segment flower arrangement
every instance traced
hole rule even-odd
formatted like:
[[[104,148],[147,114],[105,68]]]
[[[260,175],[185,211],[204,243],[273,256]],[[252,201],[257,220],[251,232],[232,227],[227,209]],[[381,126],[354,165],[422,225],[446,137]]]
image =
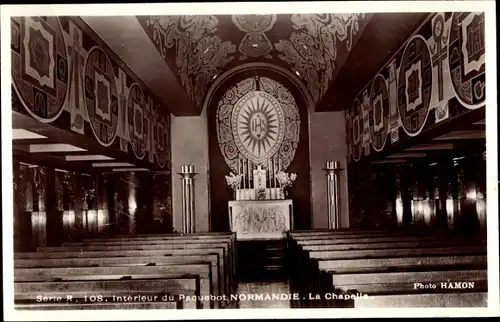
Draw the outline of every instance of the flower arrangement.
[[[232,171],[229,176],[225,176],[226,182],[229,187],[234,190],[236,190],[239,186],[241,182],[241,180],[243,176],[242,174],[235,175]]]
[[[296,180],[297,176],[295,173],[288,174],[288,173],[281,171],[279,171],[276,175],[278,181],[282,189],[290,188],[292,186],[294,181]]]

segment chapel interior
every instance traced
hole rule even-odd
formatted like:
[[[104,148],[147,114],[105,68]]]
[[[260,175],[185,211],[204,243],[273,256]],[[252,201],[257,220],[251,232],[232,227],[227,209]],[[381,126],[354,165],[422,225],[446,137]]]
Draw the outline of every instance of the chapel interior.
[[[487,306],[485,60],[484,14],[479,12],[413,13],[111,16],[40,16],[11,18],[12,130],[14,246],[14,308],[21,310],[103,309],[221,309],[275,307],[297,308],[480,307]],[[82,301],[53,301],[68,294]],[[45,296],[40,302],[33,294]]]

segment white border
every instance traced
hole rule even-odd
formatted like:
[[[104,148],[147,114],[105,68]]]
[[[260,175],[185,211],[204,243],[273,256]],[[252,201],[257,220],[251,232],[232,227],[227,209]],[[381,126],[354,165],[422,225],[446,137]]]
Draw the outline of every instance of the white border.
[[[497,151],[496,69],[495,6],[494,1],[442,1],[342,2],[330,2],[274,3],[254,3],[250,5],[239,3],[155,4],[81,5],[41,5],[1,6],[1,30],[5,37],[0,37],[2,54],[1,60],[2,82],[2,129],[2,155],[5,156],[2,161],[2,189],[4,196],[2,206],[3,232],[4,284],[4,319],[25,321],[30,320],[40,321],[48,319],[59,320],[88,320],[103,319],[116,320],[125,319],[129,320],[156,319],[165,320],[176,319],[267,318],[271,316],[275,318],[376,317],[434,317],[499,316],[498,273],[498,194]],[[40,15],[44,16],[57,15],[87,15],[102,16],[119,15],[176,14],[236,14],[240,13],[251,14],[265,13],[368,12],[415,12],[484,11],[486,22],[486,54],[488,69],[487,96],[486,100],[487,112],[487,189],[489,193],[487,206],[488,218],[488,286],[489,292],[488,307],[475,309],[459,308],[383,309],[358,310],[354,309],[274,309],[270,310],[260,309],[175,311],[161,310],[141,311],[137,310],[93,311],[24,312],[14,312],[12,299],[13,289],[12,277],[13,273],[13,234],[12,197],[12,158],[11,133],[12,123],[10,110],[11,98],[11,85],[10,70],[11,66],[10,47],[10,16]]]

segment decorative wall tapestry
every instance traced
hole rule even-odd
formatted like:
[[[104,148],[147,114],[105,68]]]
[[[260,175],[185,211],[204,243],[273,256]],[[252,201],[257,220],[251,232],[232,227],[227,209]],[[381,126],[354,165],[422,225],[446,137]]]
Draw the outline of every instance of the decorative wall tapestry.
[[[359,160],[361,157],[363,145],[362,139],[363,125],[362,127],[363,122],[362,109],[361,102],[357,99],[353,102],[353,106],[350,115],[351,124],[350,129],[350,138],[352,143],[351,146],[351,150],[352,156],[355,160]]]
[[[259,57],[263,56],[268,59],[273,59],[270,53],[273,49],[272,44],[265,32],[266,32],[272,29],[276,21],[277,16],[273,13],[268,15],[232,15],[232,20],[238,29],[246,33],[240,43],[238,50],[242,54],[239,59],[242,60],[247,59],[247,57]]]
[[[118,122],[118,100],[116,83],[112,65],[106,53],[100,47],[94,47],[89,52],[85,64],[85,101],[91,126],[96,138],[102,145],[107,146],[111,145],[115,139]]]
[[[416,36],[410,40],[405,49],[399,71],[398,86],[398,106],[403,128],[407,134],[413,136],[418,134],[422,128],[426,120],[428,114],[432,88],[432,69],[429,50],[424,38],[421,36]]]
[[[294,14],[291,18],[292,26],[296,31],[292,32],[289,40],[281,40],[274,45],[276,50],[282,53],[278,57],[290,65],[306,83],[307,87],[310,92],[315,103],[319,102],[326,92],[330,85],[335,68],[335,63],[338,57],[339,49],[338,41],[345,43],[345,51],[350,52],[353,43],[353,39],[360,29],[360,22],[364,17],[365,13],[352,13],[350,14]]]
[[[81,52],[82,48],[82,33],[80,29],[71,22],[69,25],[70,30],[70,34],[72,41],[72,45],[69,46],[70,52],[69,60],[70,64],[69,73],[70,77],[69,98],[68,104],[71,108],[71,130],[72,130],[80,134],[84,134],[85,104],[83,94],[82,96],[83,82],[83,74],[85,59]]]
[[[163,168],[170,164],[169,143],[170,119],[165,107],[159,103],[149,91],[105,45],[103,41],[91,35],[78,18],[60,17],[16,17],[11,19],[12,93],[12,109],[31,116],[41,122],[47,123],[56,121],[53,125],[91,138],[95,137],[101,145],[128,152],[130,144],[136,158],[143,159],[149,152],[149,161]],[[143,99],[137,114],[143,113],[143,120],[128,116],[129,96],[142,95]],[[153,142],[153,129],[160,132],[160,139]],[[156,114],[152,116],[152,106],[156,106]],[[142,123],[142,135],[138,129]],[[69,121],[60,122],[58,118]]]
[[[283,171],[287,168],[293,159],[298,145],[300,125],[300,117],[295,100],[289,90],[279,83],[269,78],[263,77],[259,78],[248,78],[228,89],[218,105],[216,120],[219,146],[226,162],[233,172],[238,173],[237,159],[247,158],[257,165],[266,163],[271,157],[276,156],[281,160]]]
[[[161,167],[165,167],[167,160],[171,160],[170,155],[170,149],[166,148],[170,146],[170,118],[167,119],[163,118],[156,118],[156,114],[154,114],[155,118],[155,121],[153,125],[153,142],[157,164]],[[159,106],[154,110],[158,110],[160,108]]]
[[[356,161],[360,159],[358,152],[359,143],[355,136],[354,123],[359,103],[368,105],[370,112],[369,120],[370,136],[362,138],[362,145],[367,146],[366,155],[370,153],[371,148],[377,152],[383,150],[387,143],[394,144],[409,137],[418,135],[429,127],[446,119],[455,117],[472,109],[484,106],[485,100],[485,88],[484,13],[437,13],[431,15],[421,28],[396,54],[394,59],[388,62],[366,87],[360,91],[350,110],[346,111],[346,125],[350,159]],[[366,103],[366,91],[371,90],[370,100]],[[382,105],[382,114],[375,113]],[[390,109],[386,119],[386,108]],[[390,133],[390,140],[386,139]],[[387,100],[383,99],[386,94]]]
[[[448,49],[449,55],[449,67],[454,88],[460,102],[467,108],[476,108],[482,106],[485,100],[485,36],[484,13],[454,13],[451,24],[451,28],[449,36],[450,40],[450,44]]]
[[[141,24],[158,49],[163,58],[167,58],[167,50],[174,50],[178,76],[189,97],[194,104],[201,108],[204,95],[214,77],[218,75],[224,66],[235,58],[229,55],[236,51],[236,46],[228,41],[223,41],[215,34],[219,21],[214,15],[182,15],[172,16],[156,16],[138,17]]]
[[[387,134],[389,119],[389,102],[388,91],[385,80],[382,75],[378,75],[372,84],[371,91],[369,109],[369,126],[371,141],[375,150],[379,151],[383,148]]]
[[[140,85],[134,82],[130,88],[127,107],[128,123],[128,127],[133,153],[140,159],[144,158],[146,151],[146,140],[148,132],[147,125],[145,121],[146,100],[142,89]]]
[[[11,18],[11,39],[12,81],[14,88],[27,112],[33,117],[41,122],[47,123],[53,121],[62,113],[68,92],[68,60],[65,41],[58,17],[25,17],[25,18]]]

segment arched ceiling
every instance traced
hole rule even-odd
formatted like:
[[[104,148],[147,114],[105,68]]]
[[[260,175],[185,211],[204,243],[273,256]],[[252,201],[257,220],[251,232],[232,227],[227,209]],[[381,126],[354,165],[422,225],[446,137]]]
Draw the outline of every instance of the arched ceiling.
[[[391,14],[392,20],[382,14],[359,13],[353,14],[327,14],[234,15],[200,15],[196,16],[178,15],[124,17],[81,17],[85,22],[101,37],[165,104],[174,115],[195,115],[200,114],[205,96],[211,85],[219,75],[240,64],[255,62],[274,64],[288,69],[297,75],[308,89],[315,104],[321,110],[339,109],[324,102],[331,100],[330,93],[339,94],[330,89],[340,71],[349,76],[345,64],[351,54],[357,57],[357,61],[352,63],[358,70],[363,67],[363,55],[367,55],[374,71],[368,77],[372,77],[388,56],[400,46],[424,18],[426,14]],[[374,46],[378,57],[374,58],[367,46],[359,43],[360,38]],[[366,80],[359,80],[359,85],[351,78],[351,83],[342,85],[351,87],[362,86]]]

